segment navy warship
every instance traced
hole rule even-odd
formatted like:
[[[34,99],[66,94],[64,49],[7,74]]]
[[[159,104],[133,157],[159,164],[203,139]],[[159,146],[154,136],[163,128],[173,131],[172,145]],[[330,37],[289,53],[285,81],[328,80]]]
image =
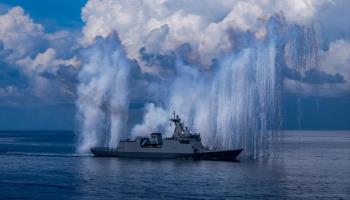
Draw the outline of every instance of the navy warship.
[[[242,151],[244,149],[221,150],[218,148],[207,148],[202,145],[200,134],[192,133],[189,131],[180,118],[174,111],[173,117],[169,120],[176,125],[172,137],[168,138],[163,138],[161,133],[151,133],[149,137],[137,137],[133,140],[129,139],[120,141],[117,148],[110,148],[100,147],[92,148],[91,151],[95,157],[114,157],[137,158],[166,159],[181,159],[204,160],[214,160],[235,161],[237,157]]]

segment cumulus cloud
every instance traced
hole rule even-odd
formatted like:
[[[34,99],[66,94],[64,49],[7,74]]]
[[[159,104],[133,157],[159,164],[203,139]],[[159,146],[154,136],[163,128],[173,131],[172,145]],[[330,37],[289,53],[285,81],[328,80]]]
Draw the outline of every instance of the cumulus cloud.
[[[74,70],[78,70],[80,63],[75,51],[78,47],[74,44],[73,40],[76,39],[77,34],[67,31],[59,31],[55,33],[46,33],[43,26],[37,23],[20,7],[16,6],[7,10],[4,14],[0,15],[0,53],[1,65],[3,74],[0,75],[2,91],[10,91],[8,88],[16,87],[17,93],[11,92],[2,92],[3,96],[7,95],[15,101],[20,99],[21,96],[29,98],[38,98],[42,100],[59,101],[63,98],[74,98],[75,88],[72,84],[71,77],[65,77],[64,71],[68,71],[67,67],[73,68]]]
[[[55,49],[49,48],[44,52],[42,53],[38,53],[34,59],[33,59],[28,56],[20,60],[16,61],[16,64],[22,66],[27,73],[37,73],[50,72],[55,74],[61,65],[68,66],[76,67],[80,64],[76,57],[73,57],[67,60],[57,58],[57,54]]]
[[[21,7],[15,7],[10,9],[9,9],[7,13],[3,15],[0,15],[0,39],[4,44],[5,49],[9,49],[14,50],[15,54],[13,54],[14,58],[30,55],[32,55],[43,47],[44,28],[42,25],[34,23],[32,19],[27,15]]]
[[[286,67],[283,71],[285,77],[292,80],[299,81],[303,82],[307,84],[324,84],[328,83],[332,84],[337,83],[344,83],[346,82],[344,78],[340,73],[332,74],[327,73],[324,71],[314,68],[307,70],[303,73],[300,72],[295,69]]]
[[[323,69],[328,72],[334,74],[339,73],[344,76],[345,80],[350,83],[350,42],[342,39],[340,39],[333,42],[329,45],[329,49],[326,51],[322,51],[321,54],[321,62],[320,62]]]
[[[308,24],[313,19],[318,8],[323,5],[331,1],[326,0],[278,1],[257,1],[253,0],[245,1],[229,1],[225,0],[221,1],[204,1],[136,1],[132,2],[124,1],[102,0],[90,0],[83,9],[82,14],[82,18],[86,24],[83,29],[83,43],[91,43],[96,36],[106,37],[112,30],[117,30],[123,43],[127,47],[128,56],[131,58],[139,59],[139,49],[144,47],[154,54],[155,48],[154,38],[156,37],[158,42],[156,47],[159,52],[170,50],[178,47],[184,43],[189,43],[195,51],[199,53],[199,59],[207,65],[211,64],[211,60],[228,50],[232,47],[226,32],[231,29],[236,29],[244,31],[250,30],[254,31],[258,34],[264,34],[264,27],[262,26],[264,19],[276,13],[282,12],[289,23]]]
[[[284,72],[286,77],[285,84],[286,89],[291,92],[297,94],[316,96],[328,96],[326,97],[349,95],[350,93],[350,42],[341,39],[332,42],[327,50],[320,50],[319,61],[319,69],[313,68],[309,69],[302,73],[296,69],[285,67]]]

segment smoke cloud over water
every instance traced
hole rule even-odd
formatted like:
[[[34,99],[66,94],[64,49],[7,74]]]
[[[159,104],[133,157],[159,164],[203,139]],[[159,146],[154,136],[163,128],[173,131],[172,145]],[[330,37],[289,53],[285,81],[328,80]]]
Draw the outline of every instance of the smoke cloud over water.
[[[322,3],[318,1],[281,12],[280,7],[288,7],[279,3],[274,7],[272,2],[238,1],[231,2],[232,10],[227,10],[228,5],[222,2],[217,6],[218,11],[225,10],[227,16],[201,16],[202,9],[192,9],[172,10],[179,5],[164,1],[155,1],[151,4],[145,2],[131,3],[124,1],[100,1],[90,0],[83,10],[83,20],[87,23],[84,28],[82,42],[89,46],[82,52],[83,66],[79,75],[78,98],[77,103],[80,126],[79,143],[79,151],[87,151],[90,147],[101,146],[116,148],[120,139],[127,137],[146,136],[151,132],[161,132],[170,137],[173,130],[169,125],[168,119],[174,110],[179,114],[190,130],[201,134],[203,144],[208,147],[214,146],[226,149],[243,148],[246,155],[253,158],[268,155],[272,138],[282,130],[282,97],[288,81],[297,81],[296,86],[302,88],[304,83],[322,83],[314,77],[324,77],[333,82],[345,82],[342,76],[325,73],[319,69],[319,49],[315,29],[309,21]],[[131,123],[128,117],[130,110],[129,105],[134,103],[142,104],[144,109],[136,114],[144,117],[139,123]],[[131,71],[130,62],[136,63],[138,71]],[[257,12],[247,13],[248,8],[253,8]],[[121,41],[118,40],[113,31],[117,31]],[[301,11],[306,15],[298,15]]]
[[[272,137],[282,129],[282,114],[283,70],[287,65],[288,54],[293,54],[292,60],[297,58],[297,62],[306,63],[305,59],[311,60],[309,50],[298,54],[300,46],[294,45],[303,42],[288,33],[297,28],[304,37],[307,30],[300,26],[289,26],[284,20],[282,16],[276,15],[266,23],[267,34],[263,39],[254,37],[250,31],[245,32],[231,33],[233,38],[232,42],[239,41],[233,49],[222,57],[209,71],[201,71],[200,66],[185,64],[183,58],[179,57],[175,64],[175,76],[170,85],[170,92],[164,96],[166,100],[165,106],[155,108],[153,103],[147,107],[143,124],[136,125],[132,133],[137,136],[141,131],[163,130],[169,137],[173,131],[165,126],[168,125],[163,122],[164,127],[159,127],[160,117],[166,117],[163,113],[170,113],[175,109],[192,131],[201,133],[203,143],[207,146],[221,147],[225,149],[238,148],[244,148],[247,156],[255,158],[267,155]],[[305,64],[301,67],[297,65],[300,69],[304,70],[312,65]],[[312,49],[311,45],[304,48]],[[315,55],[313,59],[318,59]]]
[[[274,132],[282,129],[281,98],[283,90],[283,69],[289,66],[302,73],[312,66],[308,63],[316,64],[317,55],[313,50],[312,46],[306,46],[300,54],[300,43],[305,44],[301,39],[306,40],[308,36],[313,37],[313,34],[306,34],[309,29],[293,25],[289,26],[279,14],[270,18],[265,26],[267,33],[263,38],[257,38],[253,32],[247,31],[229,32],[233,48],[217,60],[209,69],[204,69],[199,63],[190,63],[191,49],[183,50],[183,48],[174,53],[174,72],[168,81],[168,90],[162,94],[161,102],[156,102],[146,105],[143,122],[134,126],[131,130],[131,136],[145,136],[153,131],[161,131],[169,137],[172,133],[172,129],[168,125],[167,120],[173,109],[180,115],[192,131],[201,133],[202,139],[205,146],[214,146],[226,149],[237,148],[244,148],[246,155],[255,158],[266,155]],[[79,151],[86,151],[92,147],[100,145],[114,148],[118,146],[118,141],[125,135],[128,112],[129,71],[128,62],[122,47],[114,34],[104,39],[98,38],[94,44],[86,49],[83,54],[86,61],[79,75],[81,83],[78,88],[79,99],[77,103],[82,126],[81,130]],[[311,41],[310,45],[314,45]]]
[[[78,114],[78,119],[81,125],[80,129],[78,151],[81,152],[87,152],[91,147],[98,146],[117,147],[122,133],[125,132],[128,113],[128,107],[129,103],[128,92],[129,66],[128,60],[126,59],[124,51],[116,34],[112,34],[106,38],[97,38],[95,43],[83,50],[82,56],[85,61],[79,75],[80,83],[78,87],[78,98],[77,102]]]
[[[0,8],[0,102],[4,109],[17,109],[9,118],[4,111],[3,118],[9,122],[1,125],[17,127],[15,119],[28,119],[17,110],[38,107],[47,113],[48,107],[60,113],[67,109],[75,102],[78,133],[77,151],[86,152],[92,147],[100,146],[116,148],[121,138],[143,136],[155,131],[171,136],[174,127],[169,127],[168,119],[175,109],[191,131],[200,133],[206,146],[218,146],[226,149],[235,148],[244,148],[244,153],[253,158],[268,154],[271,141],[283,128],[294,129],[334,128],[339,129],[348,129],[347,113],[350,94],[350,16],[348,10],[350,1],[346,0],[262,0],[133,0],[88,0],[81,10],[82,23],[72,24],[70,19],[57,16],[60,23],[38,23],[40,16],[33,18],[20,6]],[[71,118],[65,117],[57,123],[44,115],[39,115],[24,121],[18,126],[38,127],[61,127],[72,128]],[[41,123],[43,117],[50,123]],[[334,119],[333,114],[340,115]]]

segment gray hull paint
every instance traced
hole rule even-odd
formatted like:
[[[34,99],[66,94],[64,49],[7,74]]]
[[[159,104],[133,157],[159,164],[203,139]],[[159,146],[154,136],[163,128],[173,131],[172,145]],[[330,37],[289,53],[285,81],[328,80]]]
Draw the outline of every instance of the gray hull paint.
[[[197,153],[166,153],[144,152],[122,152],[106,148],[93,148],[91,150],[95,157],[110,157],[133,158],[138,158],[161,159],[182,159],[205,160],[220,160],[235,161],[238,155],[241,153],[242,149],[223,151],[212,151]]]
[[[113,149],[101,147],[97,148],[92,148],[91,151],[96,157],[117,157],[140,158],[165,159],[182,159],[205,160],[227,160],[232,161],[236,160],[237,156],[241,153],[242,149],[228,150],[211,150],[202,146],[200,135],[188,131],[188,129],[181,120],[178,115],[176,115],[174,110],[174,117],[169,120],[175,124],[175,129],[172,137],[163,139],[161,133],[151,133],[149,138],[141,137],[137,137],[136,140],[124,140],[120,141],[118,147]]]
[[[153,153],[133,152],[123,152],[104,150],[92,150],[94,156],[99,157],[113,157],[132,158],[142,158],[161,159],[175,159],[183,157],[186,157],[186,154],[174,153]]]

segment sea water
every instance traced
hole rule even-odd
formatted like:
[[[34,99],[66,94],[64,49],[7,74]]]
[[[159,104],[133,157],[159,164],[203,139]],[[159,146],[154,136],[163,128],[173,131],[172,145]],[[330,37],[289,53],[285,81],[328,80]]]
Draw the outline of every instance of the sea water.
[[[75,133],[68,131],[1,131],[0,136],[0,199],[9,199],[13,198],[24,199],[350,199],[350,131],[285,131],[281,137],[274,142],[269,157],[257,160],[252,160],[241,158],[239,162],[207,161],[175,160],[128,159],[110,158],[95,158],[88,154],[75,154]]]

